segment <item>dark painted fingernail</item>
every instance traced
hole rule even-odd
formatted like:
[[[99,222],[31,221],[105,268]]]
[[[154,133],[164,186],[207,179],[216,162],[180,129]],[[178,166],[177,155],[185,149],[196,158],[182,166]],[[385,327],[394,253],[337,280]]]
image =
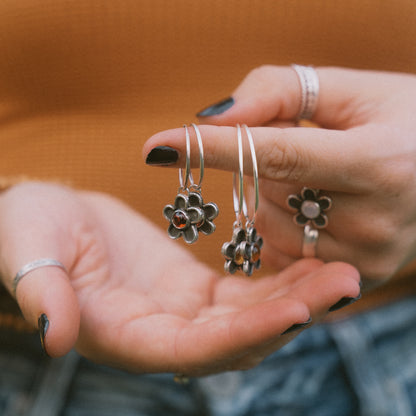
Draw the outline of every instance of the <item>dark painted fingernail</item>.
[[[361,298],[361,293],[359,296],[355,297],[344,297],[339,301],[333,305],[329,308],[329,312],[337,311],[338,310],[342,308],[350,305],[356,302],[357,301]]]
[[[176,163],[178,159],[178,151],[170,147],[164,146],[159,146],[152,149],[147,156],[146,160],[146,164],[151,165],[168,165]]]
[[[228,97],[228,98],[222,100],[202,110],[198,113],[197,112],[197,117],[206,117],[218,115],[223,113],[231,107],[232,107],[234,103],[234,99],[232,97]]]
[[[305,327],[311,323],[312,322],[312,318],[309,318],[309,320],[303,323],[298,323],[293,325],[283,332],[281,335],[283,335],[294,332]]]
[[[38,319],[38,326],[41,344],[43,350],[46,355],[48,355],[45,345],[45,339],[49,326],[49,319],[48,319],[46,314],[41,314],[39,318]]]

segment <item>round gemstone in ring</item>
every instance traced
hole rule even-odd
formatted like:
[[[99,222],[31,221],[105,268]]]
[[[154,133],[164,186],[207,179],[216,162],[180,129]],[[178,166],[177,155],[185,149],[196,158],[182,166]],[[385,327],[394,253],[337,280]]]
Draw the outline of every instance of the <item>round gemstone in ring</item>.
[[[320,214],[321,211],[319,203],[311,200],[304,200],[301,206],[301,212],[305,217],[309,219],[313,219],[317,218]]]

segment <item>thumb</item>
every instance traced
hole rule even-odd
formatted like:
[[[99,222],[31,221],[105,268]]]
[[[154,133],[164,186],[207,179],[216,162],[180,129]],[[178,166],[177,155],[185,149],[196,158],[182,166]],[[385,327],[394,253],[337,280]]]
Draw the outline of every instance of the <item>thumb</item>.
[[[60,187],[31,183],[15,186],[0,196],[0,245],[1,249],[0,270],[4,284],[15,297],[25,319],[34,326],[39,328],[42,345],[46,353],[52,357],[61,356],[70,351],[77,340],[80,320],[80,312],[77,298],[68,277],[73,261],[74,245],[66,226],[65,215],[54,202],[58,196],[62,204],[67,205],[70,199],[69,192]],[[35,261],[49,257],[62,264],[63,267],[36,265]],[[18,274],[23,275],[15,288],[13,282]]]
[[[45,352],[50,356],[54,357],[64,355],[71,350],[77,340],[78,334],[80,317],[78,303],[76,296],[69,282],[66,272],[57,267],[48,267],[44,266],[30,272],[21,279],[16,289],[16,299],[24,317],[28,322],[38,326],[42,346]]]

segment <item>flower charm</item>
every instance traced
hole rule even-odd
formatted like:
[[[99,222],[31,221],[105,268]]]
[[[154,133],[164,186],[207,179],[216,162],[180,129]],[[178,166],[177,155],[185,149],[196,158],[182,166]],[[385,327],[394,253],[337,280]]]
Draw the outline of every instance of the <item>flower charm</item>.
[[[184,240],[189,244],[196,242],[200,231],[206,235],[213,233],[216,228],[212,221],[218,216],[219,211],[217,205],[214,203],[203,204],[202,196],[196,192],[189,192],[188,195],[182,194],[178,194],[175,199],[174,205],[165,205],[163,212],[164,216],[170,223],[168,230],[168,234],[172,239],[176,239],[183,235]]]
[[[224,267],[225,271],[228,273],[234,274],[238,270],[242,270],[247,276],[251,276],[254,270],[260,268],[260,253],[263,243],[263,241],[261,237],[257,235],[256,229],[254,227],[250,227],[247,231],[241,227],[235,227],[233,234],[232,241],[224,243],[222,249],[222,253],[226,260]]]
[[[302,188],[301,195],[289,195],[287,202],[288,202],[289,207],[296,209],[298,211],[294,218],[295,223],[300,226],[304,226],[311,222],[317,228],[325,228],[328,223],[328,218],[324,212],[330,209],[332,205],[332,200],[326,196],[319,197],[319,190],[315,190],[310,188]]]

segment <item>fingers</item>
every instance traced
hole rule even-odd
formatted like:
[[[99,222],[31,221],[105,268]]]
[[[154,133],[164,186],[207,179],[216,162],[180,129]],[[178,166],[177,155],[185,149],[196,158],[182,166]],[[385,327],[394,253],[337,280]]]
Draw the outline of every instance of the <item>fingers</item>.
[[[24,317],[29,322],[38,327],[42,345],[45,351],[49,356],[54,357],[65,355],[74,345],[78,337],[79,323],[79,309],[77,299],[65,271],[55,267],[45,267],[33,271],[26,275],[20,282],[17,288],[16,297]]]
[[[66,269],[70,271],[71,263],[71,258],[75,249],[65,227],[64,215],[53,203],[51,196],[51,188],[38,184],[23,184],[13,188],[1,196],[0,203],[0,244],[1,250],[0,269],[6,286],[13,293],[13,277],[26,265],[38,259],[51,258],[63,263]],[[16,288],[16,299],[26,320],[39,329],[42,343],[47,354],[51,356],[60,356],[66,354],[75,344],[78,335],[79,319],[79,309],[78,302],[69,280],[67,273],[59,267],[51,266],[36,268],[23,276]],[[55,191],[59,192],[64,204],[68,196],[66,192],[60,190],[56,187]]]
[[[153,372],[166,371],[184,373],[188,375],[202,375],[234,368],[234,363],[248,354],[263,360],[267,345],[276,346],[277,339],[282,346],[294,336],[286,331],[294,325],[307,323],[310,318],[319,318],[344,297],[358,296],[360,290],[358,272],[351,266],[341,263],[335,263],[323,265],[313,258],[292,266],[282,274],[259,281],[260,289],[255,288],[256,282],[239,287],[234,297],[228,297],[226,293],[221,296],[217,296],[212,305],[207,305],[191,319],[159,311],[145,315],[131,313],[126,325],[114,327],[101,323],[100,337],[105,336],[106,344],[98,350],[106,354],[99,357],[95,353],[92,358],[107,362],[112,359],[112,364],[127,366],[131,370]],[[235,302],[236,296],[251,298],[254,294],[255,302]],[[134,293],[125,294],[134,302],[123,302],[132,307],[137,304]],[[223,291],[227,291],[226,283],[220,282]],[[234,287],[234,278],[229,287]]]
[[[357,271],[347,264],[338,262],[326,264],[314,278],[305,277],[303,283],[299,281],[297,286],[292,289],[291,296],[296,298],[305,300],[308,307],[311,312],[311,320],[304,323],[296,323],[281,335],[270,342],[259,346],[241,357],[237,358],[233,364],[233,369],[240,369],[249,368],[260,363],[265,358],[283,346],[295,337],[304,329],[308,327],[312,324],[318,323],[328,313],[349,305],[360,299],[359,275]]]
[[[265,299],[239,313],[227,314],[197,326],[189,327],[187,331],[182,331],[182,336],[177,345],[177,351],[183,360],[187,359],[190,367],[195,366],[207,357],[214,363],[223,363],[228,360],[230,369],[238,369],[232,365],[243,357],[247,360],[246,354],[257,359],[257,363],[265,358],[265,354],[271,353],[270,346],[276,347],[275,342],[282,346],[293,338],[293,332],[286,332],[295,325],[300,328],[303,324],[311,320],[319,320],[328,312],[333,305],[338,303],[342,298],[359,296],[360,291],[359,282],[360,278],[356,269],[344,263],[330,263],[317,268],[316,262],[312,260],[312,270],[309,274],[306,272],[309,261],[302,261],[298,266],[294,265],[286,273],[290,275],[291,271],[297,276],[297,280],[291,280],[289,275],[284,277],[286,283],[280,286],[271,282],[272,292]],[[198,343],[199,349],[190,348],[194,342]],[[299,279],[299,272],[302,268],[305,274]],[[276,281],[280,278],[278,274]]]
[[[328,263],[318,268],[315,261],[311,260],[312,271],[308,274],[305,269],[310,261],[303,261],[298,266],[294,265],[291,270],[299,277],[298,273],[303,268],[305,275],[301,278],[290,281],[289,276],[285,276],[286,284],[286,290],[272,283],[274,294],[270,294],[263,302],[259,302],[239,313],[225,315],[194,327],[190,327],[188,331],[182,331],[182,339],[177,342],[177,351],[184,359],[191,360],[193,367],[200,359],[208,357],[213,362],[228,358],[231,363],[248,352],[260,359],[266,356],[258,355],[265,351],[270,352],[267,345],[276,341],[283,345],[293,337],[293,333],[286,333],[293,325],[307,323],[310,318],[319,320],[335,305],[342,299],[358,297],[360,293],[360,277],[358,271],[350,265],[343,263]],[[192,341],[197,342],[199,347],[197,350],[192,348]],[[218,341],[221,340],[221,346]],[[279,274],[276,279],[280,278]]]
[[[252,126],[268,124],[273,120],[295,120],[299,112],[302,92],[297,74],[291,67],[272,66],[266,65],[252,70],[232,94],[232,98],[221,101],[221,105],[216,104],[198,113],[202,124],[227,125],[234,125],[238,123],[245,123]],[[313,121],[326,128],[345,129],[357,124],[358,117],[366,96],[380,100],[383,92],[380,88],[379,77],[383,77],[383,73],[336,68],[316,68],[319,80],[319,96],[316,110],[313,116]]]
[[[276,181],[305,184],[309,186],[329,190],[333,189],[348,192],[356,192],[362,187],[367,186],[365,171],[371,173],[368,161],[367,153],[363,152],[363,140],[368,137],[365,129],[353,131],[353,133],[314,128],[294,128],[280,129],[268,127],[250,128],[253,136],[256,152],[260,177]],[[234,171],[238,170],[237,132],[235,127],[203,126],[199,127],[204,143],[204,149],[205,167]],[[155,134],[145,144],[143,151],[147,164],[160,164],[151,160],[153,151],[164,146],[177,151],[173,166],[185,166],[185,142],[183,129],[172,129]],[[192,140],[191,157],[191,165],[198,168],[199,160],[199,153],[194,140]],[[250,153],[247,144],[243,149],[246,157],[245,170],[247,174],[251,174]]]

